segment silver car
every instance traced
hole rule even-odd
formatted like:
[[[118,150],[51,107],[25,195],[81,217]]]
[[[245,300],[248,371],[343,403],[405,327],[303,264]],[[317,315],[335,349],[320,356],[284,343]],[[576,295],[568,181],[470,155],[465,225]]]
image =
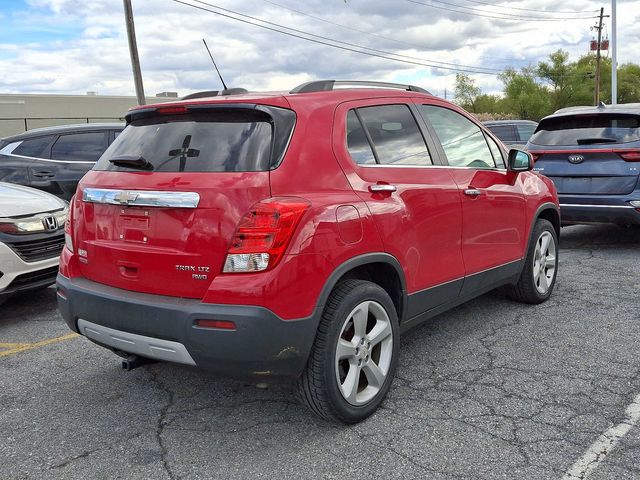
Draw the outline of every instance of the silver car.
[[[55,282],[58,268],[59,256],[65,242],[64,227],[68,214],[68,205],[66,201],[45,192],[28,187],[0,182],[0,304],[12,294],[23,291],[45,288]]]

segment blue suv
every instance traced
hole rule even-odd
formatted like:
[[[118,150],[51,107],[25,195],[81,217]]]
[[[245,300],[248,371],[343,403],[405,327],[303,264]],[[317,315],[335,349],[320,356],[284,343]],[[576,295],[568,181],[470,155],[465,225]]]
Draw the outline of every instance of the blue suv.
[[[627,104],[606,106],[602,104],[598,107],[572,107],[559,110],[541,121],[525,148],[533,155],[535,163],[534,170],[550,178],[556,186],[559,196],[563,224],[598,223],[613,223],[621,225],[640,225],[640,104]]]

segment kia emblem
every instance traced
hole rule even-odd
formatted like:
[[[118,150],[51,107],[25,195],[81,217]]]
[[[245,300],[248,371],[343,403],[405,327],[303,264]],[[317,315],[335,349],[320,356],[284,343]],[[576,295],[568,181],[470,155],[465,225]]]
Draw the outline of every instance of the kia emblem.
[[[584,156],[579,154],[573,154],[568,157],[569,162],[573,164],[578,164],[583,162],[584,160]]]

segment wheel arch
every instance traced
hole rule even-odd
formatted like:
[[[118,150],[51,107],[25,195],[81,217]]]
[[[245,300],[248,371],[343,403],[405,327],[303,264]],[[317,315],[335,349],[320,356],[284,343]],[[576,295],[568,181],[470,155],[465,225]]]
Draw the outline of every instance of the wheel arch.
[[[407,308],[407,300],[406,283],[403,270],[398,260],[390,254],[384,253],[369,253],[354,257],[344,262],[332,272],[321,291],[316,307],[317,318],[321,316],[329,296],[337,284],[343,279],[358,279],[371,281],[381,286],[390,295],[401,323]]]
[[[546,202],[539,206],[532,218],[529,228],[528,240],[525,251],[523,253],[523,260],[526,259],[527,254],[533,240],[534,227],[538,219],[542,218],[549,221],[553,226],[557,236],[559,239],[561,225],[560,214],[558,206],[551,202]],[[524,267],[524,261],[523,262],[523,269]]]
[[[532,228],[536,221],[540,218],[548,220],[553,226],[559,239],[560,233],[561,224],[560,213],[558,208],[555,204],[551,203],[545,203],[539,207],[533,219],[531,227]]]

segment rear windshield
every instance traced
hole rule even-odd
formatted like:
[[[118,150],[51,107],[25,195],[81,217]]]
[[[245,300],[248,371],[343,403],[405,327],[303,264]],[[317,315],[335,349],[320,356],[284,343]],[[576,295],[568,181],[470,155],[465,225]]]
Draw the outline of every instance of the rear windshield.
[[[139,169],[166,172],[242,172],[265,171],[275,167],[285,148],[295,120],[293,112],[280,109],[276,116],[279,120],[259,109],[211,109],[204,112],[170,115],[156,115],[135,120],[122,131],[98,161],[94,170],[128,171]]]
[[[640,116],[625,114],[595,114],[591,115],[560,116],[542,120],[530,142],[539,145],[579,145],[624,143],[640,140]]]

